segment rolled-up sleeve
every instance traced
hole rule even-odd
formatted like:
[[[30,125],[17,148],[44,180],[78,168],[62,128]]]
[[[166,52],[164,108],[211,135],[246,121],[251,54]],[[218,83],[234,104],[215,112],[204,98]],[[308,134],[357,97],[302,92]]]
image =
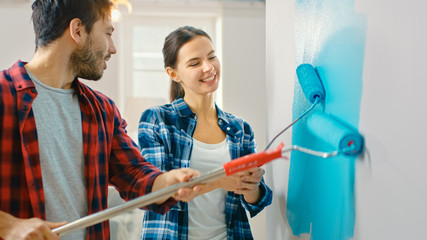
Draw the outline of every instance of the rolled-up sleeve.
[[[249,212],[251,217],[255,216],[260,212],[267,206],[271,204],[273,195],[271,190],[265,183],[263,179],[260,183],[260,197],[256,203],[251,204],[245,201],[243,195],[241,195],[241,199],[243,207]]]
[[[110,181],[118,190],[122,198],[126,200],[130,200],[151,193],[154,182],[157,176],[164,173],[151,163],[145,160],[139,151],[138,147],[127,134],[125,129],[126,125],[126,121],[122,119],[117,109],[115,107],[114,130],[113,139],[112,139],[110,167],[109,171],[110,175]],[[166,202],[160,205],[153,204],[142,207],[144,209],[158,213],[163,214],[170,210],[171,207],[178,202],[170,197]]]

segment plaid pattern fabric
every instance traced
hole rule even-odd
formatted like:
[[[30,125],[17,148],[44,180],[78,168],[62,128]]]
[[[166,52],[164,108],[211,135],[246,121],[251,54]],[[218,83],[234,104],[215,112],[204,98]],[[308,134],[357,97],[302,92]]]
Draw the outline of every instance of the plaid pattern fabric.
[[[126,123],[121,117],[115,105],[110,99],[98,92],[92,90],[76,79],[73,84],[80,103],[82,119],[83,143],[85,166],[86,188],[88,199],[88,210],[91,214],[107,208],[108,183],[116,186],[124,199],[131,199],[150,192],[153,181],[161,172],[155,167],[143,159],[136,145],[125,132]],[[26,71],[23,62],[17,61],[10,69],[0,72],[0,210],[4,211],[20,218],[29,218],[34,217],[46,219],[43,190],[36,124],[31,107],[32,102],[37,96],[37,92],[33,83]],[[88,227],[88,239],[109,239],[109,228],[108,221]],[[161,206],[147,206],[146,209],[162,213],[167,212],[176,201],[171,199]]]
[[[192,138],[197,121],[195,115],[182,98],[178,98],[171,104],[150,108],[143,113],[139,124],[139,143],[141,152],[145,159],[164,171],[180,168],[186,168],[190,165],[189,161],[193,145]],[[249,211],[250,215],[254,216],[271,203],[272,199],[272,192],[262,180],[260,187],[261,191],[261,198],[256,204],[249,204],[244,200],[243,196],[228,192],[225,207],[228,239],[253,239],[245,210]],[[180,202],[167,213],[163,215],[150,212],[145,212],[141,239],[186,240],[188,233],[188,203]],[[256,145],[253,132],[249,124],[240,118],[224,112],[217,107],[219,127],[226,133],[229,142],[231,158],[234,159],[255,152]]]

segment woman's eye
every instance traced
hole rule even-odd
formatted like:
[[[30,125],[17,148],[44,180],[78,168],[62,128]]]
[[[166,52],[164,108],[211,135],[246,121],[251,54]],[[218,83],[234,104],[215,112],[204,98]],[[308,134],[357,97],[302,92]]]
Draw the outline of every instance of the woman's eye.
[[[212,60],[216,58],[216,57],[217,56],[213,56],[208,59]]]
[[[189,65],[189,66],[193,67],[198,65],[198,63],[193,63]]]

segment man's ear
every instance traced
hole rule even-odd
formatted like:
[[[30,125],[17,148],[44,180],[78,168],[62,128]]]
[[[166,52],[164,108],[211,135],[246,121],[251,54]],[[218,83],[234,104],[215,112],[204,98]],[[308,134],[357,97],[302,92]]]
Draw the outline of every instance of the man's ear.
[[[167,74],[169,75],[170,79],[176,82],[180,82],[180,79],[178,74],[175,69],[171,68],[172,67],[167,67],[166,70]]]
[[[77,44],[81,42],[84,34],[85,34],[85,29],[80,19],[76,18],[75,18],[73,19],[72,19],[69,25],[70,36]]]

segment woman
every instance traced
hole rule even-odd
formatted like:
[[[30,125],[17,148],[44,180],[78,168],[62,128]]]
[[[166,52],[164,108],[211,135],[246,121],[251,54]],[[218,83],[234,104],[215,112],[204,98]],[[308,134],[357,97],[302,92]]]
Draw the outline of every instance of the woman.
[[[211,39],[204,31],[186,26],[177,29],[166,37],[163,49],[164,65],[167,73],[171,79],[170,104],[148,109],[142,114],[139,127],[139,142],[142,153],[146,160],[151,162],[163,171],[179,168],[191,168],[196,169],[204,173],[222,166],[222,164],[236,158],[255,152],[256,145],[253,132],[249,124],[242,119],[223,111],[217,107],[214,101],[214,94],[218,87],[220,76],[220,64],[215,54]],[[180,202],[166,214],[162,215],[146,211],[143,224],[142,239],[253,239],[245,210],[249,210],[251,217],[259,213],[262,209],[270,204],[272,199],[272,192],[265,184],[262,178],[264,171],[258,167],[248,171],[225,177],[207,184],[204,190],[205,194],[198,197],[188,203]]]

